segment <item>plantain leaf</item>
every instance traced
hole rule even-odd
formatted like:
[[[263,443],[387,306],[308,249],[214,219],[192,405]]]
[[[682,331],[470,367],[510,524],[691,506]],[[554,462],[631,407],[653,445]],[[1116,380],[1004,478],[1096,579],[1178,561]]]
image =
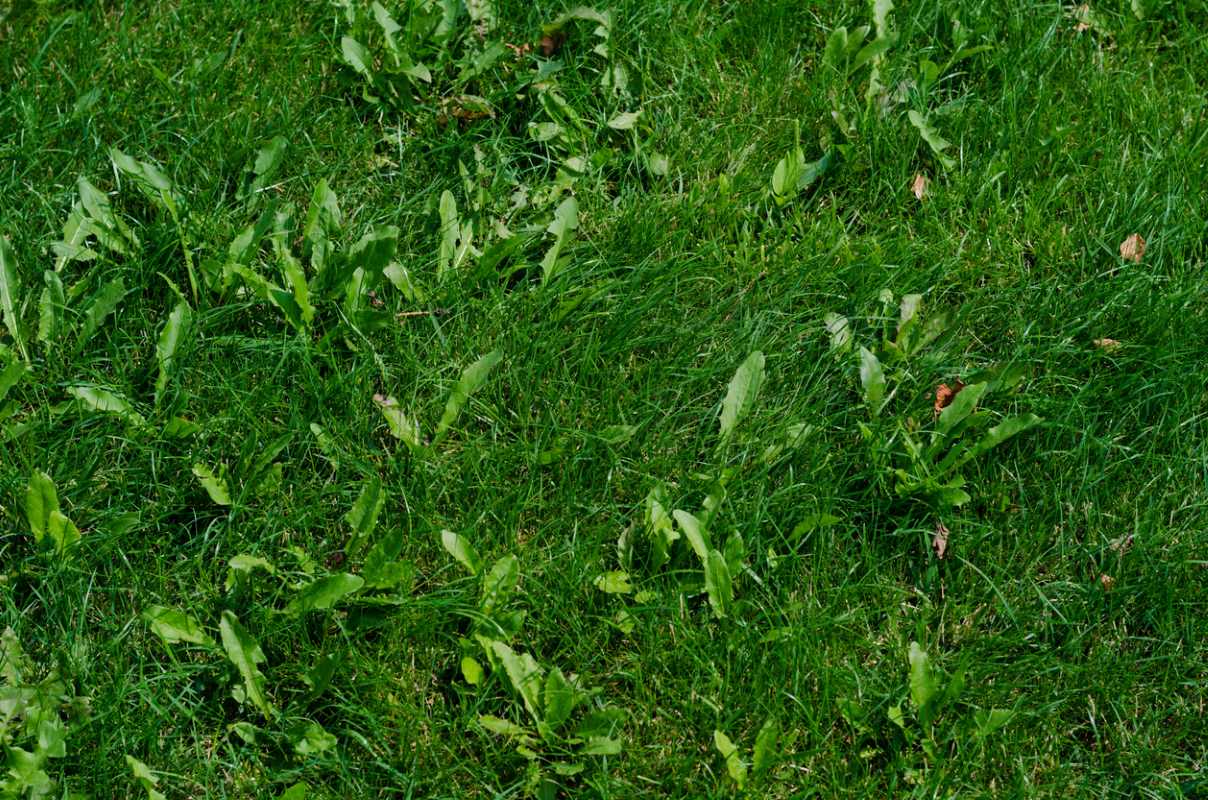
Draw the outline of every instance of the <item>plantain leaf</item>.
[[[673,513],[674,519],[703,565],[707,562],[709,552],[711,548],[707,532],[698,518],[687,512],[677,509]]]

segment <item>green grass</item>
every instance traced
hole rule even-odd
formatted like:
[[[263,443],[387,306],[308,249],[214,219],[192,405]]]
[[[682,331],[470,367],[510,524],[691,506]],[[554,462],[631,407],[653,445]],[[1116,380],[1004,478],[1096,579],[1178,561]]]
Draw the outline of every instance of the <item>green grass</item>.
[[[461,121],[431,92],[414,108],[371,103],[339,52],[349,28],[336,5],[269,0],[245,3],[38,0],[0,5],[0,232],[9,241],[31,371],[0,400],[0,628],[11,627],[27,658],[0,655],[1,693],[59,676],[42,711],[0,724],[10,766],[36,742],[39,712],[67,725],[66,754],[41,764],[58,788],[96,798],[139,795],[126,755],[146,762],[166,797],[275,798],[302,782],[313,797],[729,797],[739,793],[713,737],[724,731],[747,763],[763,722],[774,717],[782,732],[767,770],[747,769],[746,796],[1200,797],[1208,790],[1208,366],[1208,198],[1201,185],[1208,152],[1208,6],[1190,1],[1092,2],[1095,25],[1078,32],[1074,9],[1054,2],[898,2],[879,75],[898,102],[865,101],[868,66],[845,78],[823,56],[832,29],[873,24],[865,2],[612,2],[611,59],[627,67],[629,97],[601,88],[594,22],[568,22],[557,91],[588,125],[579,154],[532,142],[525,125],[542,121],[536,90],[514,86],[542,62],[542,29],[564,6],[498,1],[495,40],[539,45],[454,91],[490,98],[495,116]],[[177,228],[110,165],[111,147],[161,166],[184,201],[193,260],[225,259],[229,242],[272,200],[305,208],[320,178],[340,197],[345,248],[376,226],[398,226],[396,259],[425,291],[422,301],[380,282],[381,325],[323,300],[309,332],[239,286],[191,293]],[[1045,420],[965,468],[971,502],[956,508],[899,494],[876,449],[931,425],[934,387],[1002,363],[1027,368],[1022,384],[985,400],[993,419],[1032,412]],[[515,212],[508,224],[527,243],[519,258],[485,269],[477,258],[437,280],[441,192],[477,220],[457,164],[473,171],[477,146],[493,217],[509,204],[508,170],[533,194],[548,188],[566,155],[613,154],[573,182],[580,224],[551,280],[540,277],[553,204]],[[482,631],[599,691],[581,708],[622,708],[618,755],[579,755],[557,735],[534,745],[535,761],[479,721],[484,714],[532,727],[517,687],[471,636]],[[40,293],[81,175],[97,185],[143,242],[138,253],[63,266],[71,326],[101,286],[120,277],[129,292],[91,338],[36,342]],[[948,338],[901,369],[885,366],[898,393],[876,421],[863,404],[855,357],[832,354],[823,315],[845,314],[863,345],[885,324],[881,290],[954,314]],[[651,570],[646,494],[661,483],[670,508],[696,513],[725,469],[733,470],[710,528],[717,549],[737,530],[747,549],[727,617],[712,614],[697,559],[681,538],[664,568]],[[352,593],[331,610],[286,614],[299,586],[328,574],[363,571],[344,517],[373,475],[387,493],[371,542],[395,535],[415,576],[410,588]],[[441,547],[442,529],[465,536],[487,565],[514,554],[520,583],[505,607],[526,615],[511,638],[482,621],[480,584]],[[232,612],[261,647],[270,718],[231,693],[244,684],[220,641],[222,612]],[[82,540],[62,553],[32,537],[25,492],[36,471],[47,472]],[[912,641],[965,686],[925,729],[907,655]],[[726,442],[717,418],[735,369],[756,349],[767,357],[763,387]],[[769,195],[775,165],[799,143],[808,163],[832,153],[832,168],[781,208]],[[431,442],[448,396],[467,365],[497,349],[503,357],[440,441]],[[156,342],[177,298],[179,285],[194,313],[158,407]],[[157,604],[195,617],[211,644],[163,643],[141,615]],[[91,383],[128,398],[146,424],[81,409],[67,390]],[[240,199],[257,152],[277,135],[289,146],[261,201]],[[942,65],[954,51],[954,16],[984,49],[957,63],[925,94],[917,86],[921,58]],[[391,436],[373,395],[393,395],[430,444],[415,451]],[[216,505],[192,472],[195,464],[226,465],[232,504]],[[946,170],[906,118],[920,111],[952,145]],[[324,655],[339,659],[328,688],[312,699],[304,676]],[[227,587],[229,559],[244,553],[275,564]],[[315,722],[337,741],[323,752],[296,752],[301,730]],[[636,593],[603,593],[596,576],[625,569]],[[771,464],[761,457],[801,422],[811,431]],[[604,121],[640,107],[639,144]],[[994,708],[1014,712],[1005,726],[979,737],[974,721]],[[1140,264],[1120,258],[1118,245],[1135,232],[1148,242]],[[252,266],[285,286],[267,241]],[[22,357],[9,329],[0,338],[0,371]],[[174,415],[201,426],[191,437],[164,432]],[[937,521],[951,530],[943,560],[931,548]],[[839,520],[794,536],[798,523],[821,513]],[[486,669],[478,687],[465,680],[463,655]],[[618,536],[637,542],[632,564],[619,561]],[[932,181],[922,203],[909,190],[918,173]],[[856,129],[846,136],[830,113],[838,106]],[[268,462],[280,464],[281,482],[260,483]],[[553,761],[581,763],[578,775],[558,776]],[[649,169],[654,151],[669,159],[665,177]],[[284,237],[300,253],[300,221]],[[905,731],[888,719],[900,703]]]

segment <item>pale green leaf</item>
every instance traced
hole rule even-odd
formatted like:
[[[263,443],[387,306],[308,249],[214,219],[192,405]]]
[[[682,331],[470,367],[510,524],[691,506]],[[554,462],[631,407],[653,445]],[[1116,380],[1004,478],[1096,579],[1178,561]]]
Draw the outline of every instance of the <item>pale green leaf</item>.
[[[886,380],[880,362],[875,355],[866,348],[861,346],[858,353],[859,363],[859,374],[864,400],[873,416],[878,416],[884,404],[886,388]]]
[[[555,211],[554,218],[548,227],[546,232],[554,237],[554,241],[543,258],[541,264],[543,276],[543,283],[548,283],[560,270],[560,259],[562,251],[572,238],[579,225],[579,211],[577,202],[574,197],[567,197],[559,205]]]
[[[444,548],[448,552],[473,575],[479,574],[482,569],[482,562],[477,552],[465,538],[452,531],[444,530],[441,535],[441,541]]]
[[[216,471],[204,463],[195,463],[192,469],[193,473],[214,503],[220,506],[230,506],[232,501],[226,475],[225,467],[220,465],[219,469]]]
[[[345,551],[350,554],[356,554],[367,544],[376,526],[377,521],[386,499],[381,480],[377,475],[372,475],[363,482],[361,490],[351,509],[345,514],[344,519],[352,530]]]
[[[29,479],[25,501],[25,511],[27,520],[36,543],[40,543],[49,532],[51,515],[60,511],[56,487],[50,476],[40,471],[35,471]]]
[[[29,360],[22,324],[18,315],[20,282],[16,267],[16,259],[15,254],[8,240],[0,232],[0,320],[15,342],[25,362]]]
[[[732,606],[733,594],[731,573],[725,556],[717,550],[710,550],[705,561],[704,570],[705,586],[714,615],[719,618],[724,618],[728,616]]]
[[[120,305],[127,292],[123,279],[119,277],[107,283],[98,291],[85,311],[79,341],[84,342],[88,340],[97,332],[107,319]]]
[[[538,663],[527,653],[517,654],[507,644],[497,641],[491,641],[491,649],[498,661],[504,668],[505,673],[514,690],[519,694],[526,708],[535,721],[542,722],[542,710],[541,695],[543,671]]]
[[[436,428],[436,441],[441,440],[457,419],[470,396],[484,385],[490,373],[502,360],[502,351],[496,350],[483,356],[465,369],[447,401],[444,412]]]
[[[695,516],[688,512],[677,509],[673,511],[674,519],[703,565],[707,562],[709,552],[711,548],[707,532]]]
[[[349,595],[356,593],[364,586],[365,582],[360,576],[344,573],[322,577],[315,580],[300,588],[286,609],[287,613],[294,616],[317,610],[325,610],[333,608]]]
[[[386,421],[391,434],[395,438],[401,440],[413,451],[419,451],[423,449],[418,420],[408,417],[394,397],[376,394],[373,399]]]
[[[518,583],[520,572],[518,559],[512,555],[507,555],[499,558],[483,578],[482,597],[479,607],[483,613],[489,616],[495,611],[506,604]]]
[[[579,694],[558,668],[554,667],[550,671],[547,677],[544,689],[544,722],[552,730],[556,730],[568,721],[579,698]]]
[[[912,125],[918,130],[920,137],[924,140],[945,169],[951,169],[956,166],[956,161],[943,152],[951,147],[951,143],[944,139],[924,117],[916,111],[912,110],[908,112],[908,117]]]
[[[170,313],[160,333],[157,343],[156,353],[159,370],[155,388],[155,401],[157,406],[171,376],[175,373],[178,366],[177,356],[182,342],[188,335],[192,319],[192,310],[186,301],[180,300]]]
[[[775,717],[769,717],[762,726],[757,735],[753,752],[753,770],[758,775],[766,772],[772,765],[776,757],[780,733],[780,725]]]
[[[264,684],[265,679],[259,667],[267,661],[258,643],[243,627],[237,618],[230,610],[223,612],[219,625],[222,642],[227,656],[242,678],[247,699],[267,718],[271,718],[275,712],[265,693]]]
[[[146,793],[148,800],[166,800],[165,796],[155,788],[158,784],[158,779],[143,762],[127,754],[125,760],[132,773],[134,780],[143,788]]]
[[[727,772],[740,790],[744,788],[747,775],[747,766],[741,759],[737,748],[725,733],[715,729],[714,734],[714,742],[716,747],[725,760]]]
[[[633,588],[630,582],[630,577],[628,573],[623,571],[611,571],[598,575],[594,580],[594,584],[596,588],[605,593],[612,594],[627,594],[632,593]]]
[[[618,114],[607,122],[607,126],[615,130],[628,130],[633,128],[638,122],[643,111],[639,110],[634,112],[625,112]]]
[[[177,609],[153,604],[143,612],[142,617],[150,625],[151,629],[167,643],[185,642],[200,645],[208,645],[211,641],[196,619]]]
[[[469,656],[465,656],[461,658],[460,666],[463,677],[468,684],[475,686],[480,685],[484,677],[484,670],[477,660]]]
[[[729,384],[726,395],[722,402],[720,417],[720,435],[724,439],[731,435],[739,420],[748,413],[755,401],[764,379],[765,359],[761,351],[754,351],[744,361],[735,372]]]
[[[136,426],[145,426],[146,419],[136,412],[126,398],[102,388],[91,385],[81,385],[67,388],[67,392],[76,399],[80,407],[88,411],[112,414]]]
[[[61,279],[57,273],[48,270],[43,273],[45,287],[41,294],[39,302],[39,324],[37,334],[37,341],[49,344],[58,338],[63,327],[64,315],[67,303],[65,290]]]

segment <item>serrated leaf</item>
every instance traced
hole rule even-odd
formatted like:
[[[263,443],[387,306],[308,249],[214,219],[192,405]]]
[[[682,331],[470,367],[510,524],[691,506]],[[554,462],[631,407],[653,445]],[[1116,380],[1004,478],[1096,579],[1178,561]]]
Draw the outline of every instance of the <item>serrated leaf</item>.
[[[593,736],[587,738],[585,742],[579,751],[581,755],[594,756],[603,756],[618,755],[623,751],[621,740],[603,736]]]
[[[258,667],[267,661],[257,641],[243,627],[236,616],[229,610],[223,612],[219,625],[221,638],[226,655],[242,678],[247,699],[267,718],[271,718],[275,712],[264,691],[264,676]]]
[[[578,699],[579,694],[558,668],[554,667],[550,671],[547,677],[544,690],[544,722],[550,729],[555,731],[569,720]]]
[[[761,351],[754,351],[744,361],[735,372],[728,386],[727,393],[723,400],[719,419],[720,427],[720,436],[724,439],[731,435],[739,420],[748,413],[755,401],[764,379],[765,359]]]
[[[623,571],[611,571],[598,575],[594,580],[594,584],[596,588],[605,593],[612,594],[627,594],[632,593],[633,588],[630,582],[630,577],[628,573]]]
[[[780,725],[776,718],[770,716],[762,726],[757,735],[753,752],[753,771],[758,775],[766,772],[773,764],[777,754],[777,747],[780,735]]]
[[[129,755],[125,755],[125,760],[132,773],[134,780],[143,788],[146,793],[148,800],[166,800],[165,796],[155,788],[158,784],[158,779],[143,762]]]
[[[436,428],[435,441],[440,441],[457,419],[470,396],[484,385],[490,373],[502,361],[502,351],[496,350],[483,356],[465,369],[447,401],[444,412]]]
[[[995,708],[987,710],[979,710],[974,713],[974,720],[978,738],[984,739],[998,729],[1009,723],[1016,714],[1013,710]]]
[[[79,342],[86,342],[97,332],[107,319],[120,305],[127,292],[123,279],[120,277],[105,284],[95,295],[85,312],[83,323],[79,337]]]
[[[484,677],[484,670],[477,660],[469,656],[465,656],[461,658],[460,667],[464,680],[469,684],[475,686],[480,685]]]
[[[217,472],[207,465],[202,463],[194,463],[192,471],[212,501],[219,506],[230,506],[232,501],[228,484],[226,478],[226,467],[220,466]]]
[[[29,356],[26,347],[22,325],[17,313],[20,303],[19,298],[20,282],[16,267],[16,256],[8,240],[0,232],[0,320],[15,343],[24,360],[28,362]]]
[[[910,669],[910,676],[909,681],[911,698],[915,706],[921,713],[930,707],[932,701],[939,691],[939,686],[937,678],[930,664],[929,657],[917,642],[911,642],[909,647],[908,658]]]
[[[936,433],[942,437],[946,435],[957,425],[963,421],[973,413],[978,403],[989,387],[988,383],[976,383],[965,387],[959,391],[948,405],[942,409],[936,422]]]
[[[376,526],[379,515],[384,505],[386,497],[380,478],[376,475],[372,475],[363,482],[361,490],[351,509],[345,514],[344,520],[353,529],[345,549],[346,553],[353,554],[358,553],[369,540]]]
[[[286,609],[286,613],[296,616],[312,611],[331,609],[347,596],[359,591],[366,583],[362,577],[346,573],[327,576],[314,580],[299,589]]]
[[[40,296],[39,305],[39,324],[37,334],[37,341],[48,344],[58,338],[63,327],[64,315],[67,302],[66,295],[62,281],[58,274],[47,269],[43,274],[45,286]]]
[[[509,681],[513,688],[520,696],[526,708],[537,723],[542,722],[542,710],[541,695],[543,669],[528,653],[517,654],[507,644],[497,641],[491,641],[491,650],[502,666]]]
[[[479,574],[482,569],[481,560],[477,552],[465,538],[452,531],[444,530],[441,534],[441,540],[443,548],[451,555],[473,575]]]
[[[479,715],[478,720],[479,724],[485,729],[498,735],[506,736],[516,738],[527,738],[529,734],[528,730],[521,726],[501,718],[489,715]]]
[[[633,128],[637,124],[643,111],[639,110],[634,112],[625,112],[618,114],[607,122],[608,127],[615,130],[628,130]]]
[[[157,342],[156,354],[159,372],[155,388],[155,402],[157,406],[164,390],[178,366],[177,357],[181,343],[189,333],[192,320],[192,311],[187,302],[180,300],[170,313],[162,329]]]
[[[907,115],[911,123],[917,130],[920,136],[926,143],[945,169],[951,169],[956,166],[956,161],[943,152],[951,147],[951,143],[945,139],[931,126],[930,122],[915,110],[910,110]]]
[[[733,599],[732,578],[726,558],[723,554],[716,550],[710,550],[705,561],[704,568],[705,587],[714,615],[719,618],[724,618],[729,615],[732,605]]]
[[[177,609],[157,605],[153,605],[146,609],[141,616],[150,625],[151,629],[167,643],[185,642],[200,645],[207,645],[212,642],[196,619]]]
[[[714,742],[716,747],[725,760],[727,772],[740,790],[744,788],[747,775],[747,768],[740,758],[737,748],[725,733],[719,730],[714,730]]]
[[[560,270],[560,259],[562,250],[571,240],[579,225],[579,210],[577,200],[573,197],[567,197],[559,205],[555,211],[554,218],[545,232],[555,238],[553,242],[543,258],[541,264],[543,277],[541,282],[548,283]]]
[[[397,401],[394,397],[377,394],[373,399],[386,421],[391,434],[395,438],[402,441],[413,451],[421,451],[423,447],[418,420],[409,419]]]
[[[317,723],[311,722],[291,736],[291,741],[295,753],[302,756],[320,754],[337,746],[338,742],[337,738]]]
[[[83,409],[94,412],[112,414],[138,427],[145,425],[146,420],[134,410],[130,403],[123,397],[117,394],[93,385],[81,385],[67,388],[67,392],[74,398]]]
[[[0,403],[4,400],[10,390],[17,386],[30,370],[26,364],[14,358],[7,366],[0,370]]]
[[[507,603],[518,582],[520,573],[519,562],[514,555],[506,555],[497,560],[488,573],[484,576],[480,606],[481,611],[488,616]]]

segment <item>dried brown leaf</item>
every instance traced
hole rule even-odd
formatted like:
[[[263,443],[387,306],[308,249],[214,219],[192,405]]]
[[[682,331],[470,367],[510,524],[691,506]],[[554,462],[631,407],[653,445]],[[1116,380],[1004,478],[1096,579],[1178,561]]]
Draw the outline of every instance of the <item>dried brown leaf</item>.
[[[950,530],[941,522],[937,522],[932,542],[932,545],[938,559],[942,560],[945,556],[948,545],[948,541]]]
[[[1099,577],[1099,581],[1105,591],[1109,591],[1114,587],[1115,579],[1111,576],[1103,572]]]
[[[934,410],[937,415],[945,408],[949,405],[956,396],[966,385],[958,379],[954,381],[954,385],[940,384],[936,389],[934,405]]]
[[[1123,259],[1137,263],[1141,263],[1146,250],[1146,240],[1138,233],[1134,233],[1124,240],[1120,246],[1120,254]]]
[[[920,173],[915,176],[911,186],[911,190],[915,197],[920,201],[924,200],[928,193],[930,180]]]
[[[1100,338],[1092,341],[1095,347],[1108,352],[1116,350],[1123,345],[1117,340],[1109,338]]]

